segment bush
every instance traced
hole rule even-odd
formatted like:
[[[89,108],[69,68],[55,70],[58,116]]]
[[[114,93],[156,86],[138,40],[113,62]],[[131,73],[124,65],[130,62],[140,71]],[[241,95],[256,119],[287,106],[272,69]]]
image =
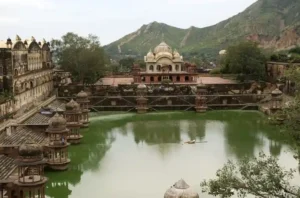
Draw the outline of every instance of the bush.
[[[215,68],[211,70],[210,73],[211,74],[221,74],[221,68]]]

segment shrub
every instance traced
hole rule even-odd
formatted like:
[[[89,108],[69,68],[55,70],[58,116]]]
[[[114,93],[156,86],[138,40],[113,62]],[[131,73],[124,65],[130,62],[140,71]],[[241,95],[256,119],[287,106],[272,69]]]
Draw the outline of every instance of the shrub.
[[[211,70],[210,73],[211,74],[221,74],[221,68],[215,68]]]

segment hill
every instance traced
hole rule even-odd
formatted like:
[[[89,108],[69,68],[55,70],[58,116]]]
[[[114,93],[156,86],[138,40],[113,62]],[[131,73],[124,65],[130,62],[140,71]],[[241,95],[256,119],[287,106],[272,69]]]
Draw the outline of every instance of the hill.
[[[284,50],[288,49],[296,45],[300,45],[300,0],[258,0],[244,11],[224,21],[212,26],[203,28],[191,27],[187,29],[176,28],[163,23],[153,22],[143,26],[136,31],[104,47],[109,55],[114,56],[134,55],[142,57],[152,48],[159,44],[163,40],[172,47],[178,49],[184,56],[205,54],[211,57],[216,57],[219,51],[231,44],[247,39],[259,42],[260,46],[267,49]]]

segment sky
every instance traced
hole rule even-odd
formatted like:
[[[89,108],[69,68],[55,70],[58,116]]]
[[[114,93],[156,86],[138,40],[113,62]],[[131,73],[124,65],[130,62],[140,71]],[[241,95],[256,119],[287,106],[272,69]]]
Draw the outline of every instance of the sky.
[[[90,34],[98,36],[102,45],[108,44],[138,29],[143,25],[155,21],[181,28],[189,28],[190,26],[201,27],[210,26],[237,14],[245,9],[257,0],[0,0],[0,40],[5,40],[9,37],[13,39],[17,33],[23,40],[32,36],[39,40],[43,38],[47,40],[54,38],[59,38],[68,32],[73,32],[83,36]]]

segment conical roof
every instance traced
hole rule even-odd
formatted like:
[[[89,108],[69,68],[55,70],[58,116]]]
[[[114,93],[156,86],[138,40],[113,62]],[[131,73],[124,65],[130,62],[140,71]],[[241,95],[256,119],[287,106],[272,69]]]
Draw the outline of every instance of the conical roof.
[[[276,89],[272,91],[272,95],[281,95],[282,93],[277,87]]]
[[[49,121],[49,125],[54,128],[61,127],[59,126],[66,125],[66,120],[62,117],[64,116],[60,116],[57,112]]]
[[[42,155],[43,149],[41,148],[43,147],[38,144],[37,144],[32,141],[28,140],[27,143],[24,144],[19,147],[19,155],[23,157],[29,157],[38,156]]]
[[[77,102],[72,99],[72,100],[65,105],[67,111],[68,110],[75,111],[80,110],[80,106]]]
[[[75,96],[78,98],[84,98],[88,97],[87,93],[82,90]]]
[[[165,198],[199,198],[199,194],[191,189],[189,185],[182,179],[181,179],[168,189],[165,194],[164,197]]]

